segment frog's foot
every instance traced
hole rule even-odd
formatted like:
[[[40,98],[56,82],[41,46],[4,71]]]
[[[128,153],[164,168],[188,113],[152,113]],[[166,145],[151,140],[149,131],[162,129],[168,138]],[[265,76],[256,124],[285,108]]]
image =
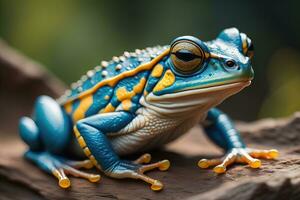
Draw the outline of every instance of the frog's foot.
[[[158,180],[153,179],[143,173],[157,168],[161,171],[165,171],[169,169],[170,165],[170,164],[169,160],[164,160],[154,163],[143,165],[140,164],[142,163],[146,163],[150,162],[151,158],[150,154],[144,154],[144,155],[137,159],[136,161],[132,162],[125,161],[121,161],[115,165],[112,169],[106,171],[105,173],[111,177],[118,178],[128,178],[139,179],[151,184],[151,189],[155,191],[158,191],[163,189],[163,184]]]
[[[80,161],[71,161],[69,160],[65,161],[67,165],[68,165],[76,169],[82,169],[80,168],[90,169],[94,167],[94,166],[91,160],[87,159],[86,160]]]
[[[201,168],[208,168],[214,166],[214,172],[219,173],[217,174],[225,173],[227,167],[232,164],[235,163],[244,163],[248,164],[252,168],[258,168],[261,166],[261,162],[258,158],[270,159],[274,159],[278,157],[278,151],[274,149],[268,150],[261,150],[246,148],[233,148],[230,152],[220,159],[203,159],[198,162],[198,166]]]
[[[89,169],[93,167],[93,165],[90,160],[78,161],[69,161],[65,159],[51,154],[46,152],[37,152],[29,151],[25,153],[25,157],[30,160],[37,164],[40,168],[49,173],[51,173],[58,179],[58,183],[61,188],[67,188],[71,186],[71,182],[69,178],[66,176],[69,174],[73,176],[83,178],[88,180],[91,182],[97,182],[101,179],[100,175],[96,174],[92,174],[80,171],[78,169],[82,168]]]

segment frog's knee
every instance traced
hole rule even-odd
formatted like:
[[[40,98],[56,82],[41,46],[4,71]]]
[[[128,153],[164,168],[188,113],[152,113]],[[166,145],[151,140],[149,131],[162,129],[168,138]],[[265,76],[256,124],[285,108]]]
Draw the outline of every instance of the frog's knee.
[[[19,132],[20,136],[25,143],[33,150],[39,150],[41,147],[40,135],[39,130],[36,124],[31,118],[27,117],[22,117],[19,122]]]
[[[37,98],[35,102],[34,109],[35,107],[35,112],[36,112],[40,109],[42,110],[46,108],[51,112],[53,110],[49,109],[52,108],[56,109],[60,106],[58,104],[52,97],[44,95],[42,95],[38,97]]]
[[[65,148],[70,139],[70,125],[71,127],[70,121],[68,117],[57,102],[52,98],[48,96],[39,96],[36,101],[33,117],[35,122],[41,133],[40,135],[42,142],[47,150],[53,153],[59,152]]]

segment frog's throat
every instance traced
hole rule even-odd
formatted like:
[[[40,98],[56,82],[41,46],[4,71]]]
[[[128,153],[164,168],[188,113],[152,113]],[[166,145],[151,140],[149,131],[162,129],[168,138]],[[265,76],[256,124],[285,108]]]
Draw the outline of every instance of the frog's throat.
[[[175,116],[185,114],[183,113],[202,112],[207,112],[209,109],[218,105],[227,98],[237,93],[243,89],[251,84],[251,81],[243,81],[241,82],[230,83],[226,84],[213,86],[211,87],[194,89],[170,94],[161,95],[159,96],[152,93],[148,94],[146,97],[141,99],[140,102],[143,106],[156,112],[160,114],[167,115],[171,115]]]
[[[106,85],[113,87],[121,80],[122,80],[127,77],[131,77],[137,74],[142,71],[147,71],[151,70],[154,66],[166,56],[169,54],[170,50],[170,48],[166,49],[166,50],[156,57],[149,62],[148,63],[144,63],[133,69],[129,71],[124,72],[118,75],[111,78],[106,79],[100,82],[91,88],[81,93],[73,98],[71,98],[63,102],[58,102],[62,105],[65,105],[70,103],[77,99],[81,99],[91,94],[94,94],[97,90]]]

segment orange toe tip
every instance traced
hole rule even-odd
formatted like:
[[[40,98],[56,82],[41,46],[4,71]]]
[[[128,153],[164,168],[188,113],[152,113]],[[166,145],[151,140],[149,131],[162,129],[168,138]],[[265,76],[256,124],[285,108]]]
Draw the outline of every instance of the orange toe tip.
[[[159,170],[164,171],[168,170],[170,166],[170,161],[168,160],[164,160],[162,161],[161,162],[159,168]]]
[[[59,185],[60,187],[65,189],[70,187],[71,185],[71,183],[69,179],[67,178],[61,178],[63,179],[59,180]]]
[[[203,169],[205,169],[209,167],[209,165],[207,159],[202,159],[198,162],[198,166]]]
[[[99,182],[101,178],[101,176],[99,175],[91,175],[91,177],[89,179],[90,182],[95,182],[93,183],[98,182]]]
[[[261,161],[257,159],[254,160],[254,161],[249,164],[251,168],[257,168],[261,167]]]
[[[160,181],[156,180],[155,180],[153,184],[151,185],[151,189],[154,191],[159,191],[163,189],[163,185]]]
[[[278,150],[274,149],[270,149],[272,150],[269,150],[268,156],[270,159],[274,159],[278,157],[279,155],[279,154]]]
[[[226,167],[222,166],[218,166],[214,167],[214,172],[218,174],[221,174],[226,172]]]
[[[148,153],[144,155],[144,161],[145,163],[149,163],[151,160],[151,155]]]

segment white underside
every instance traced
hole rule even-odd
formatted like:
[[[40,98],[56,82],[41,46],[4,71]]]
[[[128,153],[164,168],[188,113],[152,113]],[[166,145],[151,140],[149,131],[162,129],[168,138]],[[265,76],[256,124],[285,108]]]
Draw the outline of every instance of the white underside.
[[[136,112],[137,116],[133,121],[120,131],[119,132],[107,134],[115,151],[120,155],[130,154],[151,149],[162,145],[174,140],[188,131],[189,129],[205,120],[207,113],[209,109],[218,105],[225,99],[241,90],[250,84],[250,82],[241,82],[239,83],[235,83],[207,88],[198,89],[165,95],[155,96],[152,92],[146,98],[141,98],[140,102],[143,107]]]

